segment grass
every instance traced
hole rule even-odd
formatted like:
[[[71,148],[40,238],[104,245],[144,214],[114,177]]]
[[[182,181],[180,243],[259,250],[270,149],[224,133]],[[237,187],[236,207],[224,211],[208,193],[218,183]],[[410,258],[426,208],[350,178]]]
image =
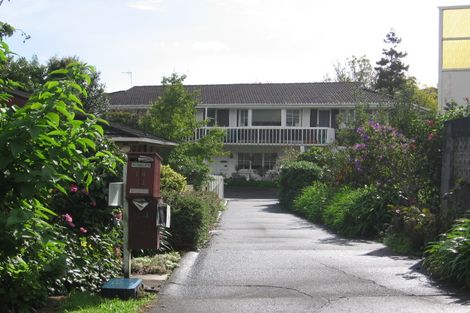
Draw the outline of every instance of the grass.
[[[75,292],[57,302],[52,306],[47,307],[39,312],[46,313],[109,313],[113,312],[126,313],[136,313],[145,312],[151,302],[155,299],[155,295],[146,295],[143,297],[138,299],[122,300],[116,298],[114,299],[110,299],[104,298],[98,295],[78,292]]]

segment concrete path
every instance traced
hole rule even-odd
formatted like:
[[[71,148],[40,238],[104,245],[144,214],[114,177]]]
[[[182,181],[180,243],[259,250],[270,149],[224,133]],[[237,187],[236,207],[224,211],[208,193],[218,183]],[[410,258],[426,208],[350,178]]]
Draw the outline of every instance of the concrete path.
[[[292,215],[279,210],[276,199],[261,199],[270,196],[259,192],[253,192],[250,199],[234,198],[229,201],[229,208],[223,215],[219,226],[215,231],[209,246],[198,254],[193,252],[186,256],[180,268],[176,271],[160,294],[157,306],[153,312],[192,312],[319,312],[378,312],[382,313],[417,312],[429,313],[438,312],[470,312],[470,302],[461,295],[456,295],[433,286],[420,272],[419,260],[395,255],[382,245],[374,242],[346,240],[338,237],[321,228]]]

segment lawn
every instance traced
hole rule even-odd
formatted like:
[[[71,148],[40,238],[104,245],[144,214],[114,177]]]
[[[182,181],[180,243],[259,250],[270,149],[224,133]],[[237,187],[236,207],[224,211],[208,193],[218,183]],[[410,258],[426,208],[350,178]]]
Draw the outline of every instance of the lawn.
[[[152,302],[155,298],[155,295],[147,295],[142,298],[129,300],[111,299],[102,298],[102,296],[85,293],[76,292],[61,300],[56,301],[39,312],[44,313],[105,313],[109,312],[129,313],[135,313],[146,312]]]

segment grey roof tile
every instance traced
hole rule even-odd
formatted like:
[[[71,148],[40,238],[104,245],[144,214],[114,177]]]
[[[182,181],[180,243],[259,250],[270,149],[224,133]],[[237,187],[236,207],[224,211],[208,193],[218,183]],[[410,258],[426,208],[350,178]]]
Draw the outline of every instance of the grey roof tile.
[[[390,102],[390,98],[382,94],[361,87],[358,83],[340,82],[323,82],[319,83],[304,83],[232,84],[208,85],[186,85],[187,91],[199,91],[201,104],[328,104],[332,105],[339,104],[363,102],[372,103],[385,103]],[[124,91],[120,91],[108,93],[111,105],[146,105],[154,101],[163,94],[163,86],[136,86]]]

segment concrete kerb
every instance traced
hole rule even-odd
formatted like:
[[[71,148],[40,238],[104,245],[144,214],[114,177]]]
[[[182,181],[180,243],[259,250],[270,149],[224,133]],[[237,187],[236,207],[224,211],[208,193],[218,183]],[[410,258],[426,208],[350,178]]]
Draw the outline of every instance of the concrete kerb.
[[[160,292],[160,294],[171,294],[175,292],[178,285],[184,285],[186,281],[189,276],[189,274],[199,255],[199,252],[187,252],[182,258],[179,265],[172,273],[169,279],[165,283],[163,287]]]

